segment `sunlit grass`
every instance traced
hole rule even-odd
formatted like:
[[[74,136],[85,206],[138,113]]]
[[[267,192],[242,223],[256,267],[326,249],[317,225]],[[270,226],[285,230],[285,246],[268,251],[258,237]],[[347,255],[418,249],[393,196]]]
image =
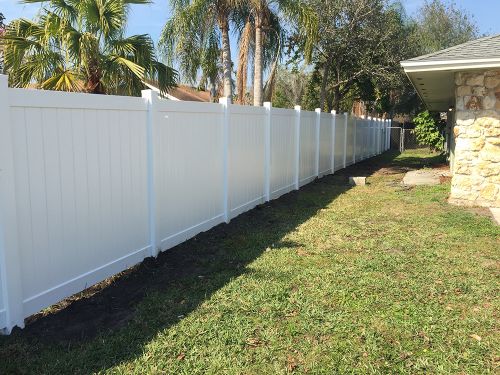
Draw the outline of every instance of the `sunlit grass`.
[[[348,189],[332,177],[327,177],[289,196],[242,216],[231,223],[227,235],[214,239],[207,233],[184,245],[182,249],[199,263],[198,272],[180,277],[170,284],[151,289],[137,306],[133,318],[126,327],[103,333],[92,339],[72,342],[49,342],[20,333],[0,340],[0,372],[39,373],[153,373],[183,374],[366,373],[459,373],[476,374],[498,372],[500,342],[498,332],[500,230],[488,219],[447,203],[448,185],[407,189],[399,185],[402,174],[370,176],[368,185]],[[380,159],[398,167],[420,167],[440,162],[438,157],[418,151],[404,154],[392,161],[387,154]]]

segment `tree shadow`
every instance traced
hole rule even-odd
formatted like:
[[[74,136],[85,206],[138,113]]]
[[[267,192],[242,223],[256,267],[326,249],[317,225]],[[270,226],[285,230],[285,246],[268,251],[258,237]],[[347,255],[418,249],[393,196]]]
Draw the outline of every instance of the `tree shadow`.
[[[400,163],[394,160],[399,153],[387,153],[327,176],[304,187],[238,216],[229,223],[220,225],[160,254],[156,259],[148,258],[139,265],[60,303],[28,319],[25,330],[16,329],[10,337],[0,337],[0,362],[7,365],[6,373],[25,373],[31,367],[43,366],[45,372],[67,371],[69,367],[72,372],[96,372],[135,358],[142,354],[146,344],[160,332],[176,324],[233,279],[248,272],[248,265],[266,251],[279,251],[284,248],[298,248],[302,245],[286,239],[286,235],[313,216],[350,188],[347,184],[338,184],[336,175],[346,176],[359,169],[372,173],[383,165]],[[44,363],[43,357],[59,357],[59,362]],[[418,161],[408,160],[409,165],[418,166]],[[31,368],[37,373],[39,368]]]

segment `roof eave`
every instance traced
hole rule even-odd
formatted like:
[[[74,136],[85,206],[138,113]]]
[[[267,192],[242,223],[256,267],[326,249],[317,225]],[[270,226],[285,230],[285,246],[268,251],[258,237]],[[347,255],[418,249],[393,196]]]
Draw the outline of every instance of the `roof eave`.
[[[427,61],[413,61],[409,60],[400,62],[402,67],[403,67],[406,73],[433,71],[453,71],[472,70],[492,68],[500,68],[500,58],[491,58],[487,59],[479,59],[457,60]]]

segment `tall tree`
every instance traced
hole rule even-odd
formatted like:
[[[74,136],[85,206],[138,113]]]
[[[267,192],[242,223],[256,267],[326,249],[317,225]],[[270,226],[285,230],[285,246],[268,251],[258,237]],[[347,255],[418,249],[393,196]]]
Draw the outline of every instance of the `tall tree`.
[[[296,105],[302,105],[302,98],[306,89],[310,74],[306,73],[304,68],[295,67],[288,69],[284,66],[279,66],[277,70],[276,79],[276,88],[272,97],[272,102],[274,107],[285,108],[292,108]]]
[[[236,82],[238,102],[242,104],[246,104],[248,100],[246,93],[247,89],[248,73],[249,67],[252,67],[252,73],[254,72],[255,42],[255,21],[251,9],[247,5],[239,8],[235,15],[235,19],[239,37],[239,45],[238,67],[236,77]],[[272,94],[276,81],[276,73],[278,66],[283,54],[283,47],[287,33],[284,27],[282,27],[282,22],[276,14],[270,13],[269,17],[266,21],[267,26],[263,41],[263,69],[270,69],[267,81],[264,87],[264,100],[268,101],[271,100]]]
[[[421,49],[420,53],[424,54],[430,53],[475,39],[479,36],[479,32],[478,27],[472,15],[457,6],[455,2],[451,1],[435,0],[431,1],[427,0],[417,13],[417,24],[415,38]]]
[[[203,61],[203,56],[213,58],[218,55],[213,52],[220,47],[222,58],[224,95],[232,100],[233,94],[231,48],[230,43],[230,26],[235,9],[241,4],[243,0],[170,0],[173,16],[165,25],[161,38],[161,44],[172,52],[167,56],[172,60],[178,59],[182,68],[187,73],[189,79],[195,78],[199,69],[209,65],[213,67],[216,61]]]
[[[315,68],[315,80],[318,92],[317,104],[323,109],[335,109],[339,112],[343,98],[352,97],[352,89],[359,96],[368,92],[373,96],[378,96],[375,83],[387,82],[401,76],[399,61],[405,57],[406,45],[404,26],[397,10],[392,7],[388,7],[385,0],[310,0],[309,4],[316,10],[319,18],[319,31],[320,39],[314,44],[313,57]],[[299,35],[300,29],[292,39],[299,56],[303,55],[305,40]],[[314,89],[310,87],[307,94],[310,95]]]
[[[5,18],[3,14],[4,13],[0,13],[0,38],[3,36],[3,35],[5,31],[5,23],[4,25]],[[0,73],[4,72],[3,71],[3,45],[0,39]]]
[[[254,66],[254,106],[262,106],[264,95],[264,83],[263,79],[264,71],[264,39],[267,32],[271,31],[270,19],[282,18],[284,23],[286,21],[299,25],[297,29],[304,38],[304,49],[306,60],[310,59],[312,52],[312,48],[317,36],[317,14],[304,0],[249,0],[247,5],[251,10],[254,19],[255,35]]]
[[[9,75],[10,83],[16,87],[26,87],[34,82],[44,89],[71,91],[83,91],[91,93],[106,94],[140,95],[144,79],[155,80],[163,94],[176,83],[177,71],[159,62],[155,56],[154,44],[148,35],[124,36],[129,4],[147,4],[149,0],[49,0],[36,20],[18,19],[10,23],[3,37],[5,52],[5,67]],[[40,3],[44,0],[23,0],[27,3]]]

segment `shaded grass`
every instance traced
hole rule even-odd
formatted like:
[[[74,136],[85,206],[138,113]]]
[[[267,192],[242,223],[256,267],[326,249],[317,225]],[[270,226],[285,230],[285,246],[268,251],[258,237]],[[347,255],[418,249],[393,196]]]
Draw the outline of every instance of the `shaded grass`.
[[[488,219],[447,204],[448,185],[404,189],[399,184],[403,170],[439,164],[443,158],[418,150],[399,155],[386,154],[343,172],[347,175],[374,172],[373,166],[389,167],[392,174],[373,173],[368,179],[369,185],[348,189],[330,176],[234,220],[231,224],[206,233],[164,254],[155,262],[150,262],[125,277],[133,280],[139,274],[148,278],[127,322],[111,329],[101,326],[95,334],[83,339],[55,335],[57,318],[43,318],[24,331],[0,339],[0,373],[127,373],[212,374],[325,373],[496,373],[499,363],[498,304],[500,230]],[[96,305],[110,306],[110,301],[97,295]],[[69,315],[67,324],[77,324]]]

